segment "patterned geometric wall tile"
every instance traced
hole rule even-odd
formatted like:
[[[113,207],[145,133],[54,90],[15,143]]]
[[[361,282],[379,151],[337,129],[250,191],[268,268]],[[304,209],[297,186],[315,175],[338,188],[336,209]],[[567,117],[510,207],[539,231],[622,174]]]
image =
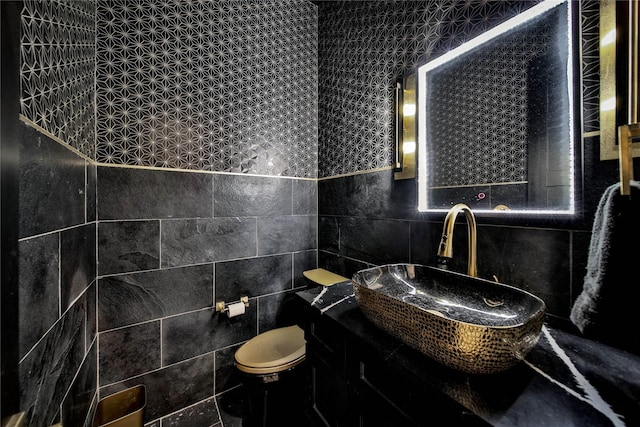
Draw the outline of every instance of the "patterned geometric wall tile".
[[[25,117],[89,157],[94,159],[95,143],[95,1],[49,0],[45,1],[25,0],[22,13],[21,62],[21,112]]]
[[[319,30],[319,136],[318,142],[319,178],[390,166],[392,162],[393,130],[393,87],[397,77],[415,71],[417,66],[424,63],[537,3],[537,1],[488,1],[474,2],[450,0],[442,2],[422,1],[318,2]]]
[[[582,31],[582,59],[583,81],[582,85],[583,119],[583,130],[586,132],[596,131],[600,129],[599,118],[600,109],[599,102],[600,75],[599,72],[599,13],[600,1],[596,0],[582,0],[581,5]]]
[[[108,163],[316,178],[317,173],[317,7],[306,1],[194,0],[190,1],[98,0],[97,69],[97,161]]]

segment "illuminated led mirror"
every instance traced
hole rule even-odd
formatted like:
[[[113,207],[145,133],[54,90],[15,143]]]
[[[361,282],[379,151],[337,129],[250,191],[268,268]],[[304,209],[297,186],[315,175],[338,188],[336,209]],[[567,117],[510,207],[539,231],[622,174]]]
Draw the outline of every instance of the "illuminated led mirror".
[[[418,68],[418,207],[420,211],[445,211],[458,203],[466,203],[476,212],[499,212],[535,214],[573,214],[575,210],[574,146],[576,136],[575,127],[574,84],[579,94],[579,82],[574,76],[575,55],[573,19],[569,1],[547,1],[540,3],[478,37]]]

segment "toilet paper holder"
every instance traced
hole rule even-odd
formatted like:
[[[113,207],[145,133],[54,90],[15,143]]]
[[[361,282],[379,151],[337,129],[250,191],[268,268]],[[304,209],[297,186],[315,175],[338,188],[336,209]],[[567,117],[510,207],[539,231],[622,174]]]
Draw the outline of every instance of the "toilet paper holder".
[[[223,301],[218,301],[220,302],[216,302],[215,308],[217,313],[218,312],[223,313],[228,312],[228,304]],[[247,296],[241,296],[240,299],[240,303],[244,303],[245,307],[249,307],[249,297]]]

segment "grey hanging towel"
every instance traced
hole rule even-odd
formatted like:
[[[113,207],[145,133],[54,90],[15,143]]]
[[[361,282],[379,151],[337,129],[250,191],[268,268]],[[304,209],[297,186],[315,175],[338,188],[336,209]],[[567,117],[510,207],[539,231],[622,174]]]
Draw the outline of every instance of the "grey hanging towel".
[[[594,220],[588,258],[587,269],[582,292],[578,297],[571,311],[570,319],[585,336],[640,354],[640,336],[638,332],[640,325],[640,300],[636,299],[640,281],[640,182],[631,181],[631,196],[620,195],[620,184],[615,184],[606,189],[599,203]]]

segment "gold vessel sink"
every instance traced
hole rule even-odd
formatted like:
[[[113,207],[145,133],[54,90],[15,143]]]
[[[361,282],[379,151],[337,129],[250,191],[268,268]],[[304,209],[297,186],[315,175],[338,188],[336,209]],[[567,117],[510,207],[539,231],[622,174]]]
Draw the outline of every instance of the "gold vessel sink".
[[[352,281],[356,298],[366,318],[380,328],[400,339],[406,344],[445,365],[454,369],[473,374],[487,374],[501,372],[515,365],[537,344],[546,308],[544,302],[533,294],[511,286],[432,267],[413,264],[394,264],[362,270],[354,274]]]

